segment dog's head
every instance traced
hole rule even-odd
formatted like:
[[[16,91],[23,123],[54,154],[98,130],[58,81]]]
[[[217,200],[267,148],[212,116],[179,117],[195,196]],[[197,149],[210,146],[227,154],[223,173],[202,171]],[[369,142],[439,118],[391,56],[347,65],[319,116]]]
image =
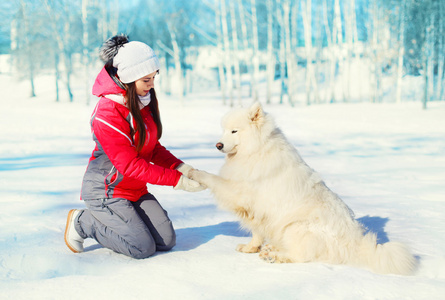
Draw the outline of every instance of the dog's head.
[[[237,109],[230,112],[222,119],[223,135],[220,140],[216,145],[217,149],[230,156],[234,155],[241,152],[247,154],[255,152],[262,146],[265,137],[269,136],[274,127],[275,127],[270,117],[264,112],[260,103],[256,101],[250,108],[244,109]]]

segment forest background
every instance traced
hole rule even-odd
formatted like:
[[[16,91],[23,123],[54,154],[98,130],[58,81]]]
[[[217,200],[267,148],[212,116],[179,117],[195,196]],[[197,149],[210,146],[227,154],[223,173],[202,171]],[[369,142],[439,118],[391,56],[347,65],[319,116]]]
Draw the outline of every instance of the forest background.
[[[188,93],[219,88],[224,104],[235,105],[247,97],[267,103],[275,102],[287,105],[345,102],[388,102],[421,101],[423,108],[427,108],[428,101],[444,100],[445,32],[445,1],[426,0],[188,0],[154,1],[150,0],[7,0],[0,3],[0,72],[13,74],[16,79],[28,81],[31,97],[36,95],[36,76],[52,75],[56,92],[55,101],[90,101],[91,86],[101,64],[98,58],[98,49],[105,39],[119,33],[129,34],[130,39],[145,42],[154,48],[162,63],[159,86],[165,94],[175,94],[184,102]],[[76,91],[72,84],[73,75],[85,80],[83,91]]]

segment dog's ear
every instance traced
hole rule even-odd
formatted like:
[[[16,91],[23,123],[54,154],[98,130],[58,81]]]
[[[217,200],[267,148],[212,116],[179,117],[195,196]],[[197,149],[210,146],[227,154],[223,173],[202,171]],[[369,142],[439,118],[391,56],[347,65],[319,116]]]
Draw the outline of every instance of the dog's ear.
[[[260,103],[261,102],[255,102],[249,109],[249,118],[251,121],[251,122],[256,124],[259,125],[263,123],[265,114]]]

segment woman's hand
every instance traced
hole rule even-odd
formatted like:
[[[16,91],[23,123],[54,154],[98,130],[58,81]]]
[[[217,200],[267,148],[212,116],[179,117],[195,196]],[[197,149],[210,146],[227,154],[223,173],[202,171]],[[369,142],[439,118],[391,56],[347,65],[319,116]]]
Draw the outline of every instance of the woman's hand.
[[[183,175],[182,174],[178,182],[174,188],[176,190],[184,190],[190,192],[198,192],[206,189],[206,187],[202,185],[198,182],[190,179]]]
[[[177,170],[183,174],[184,176],[189,177],[188,175],[189,171],[195,169],[192,166],[184,163],[180,164],[176,169]]]

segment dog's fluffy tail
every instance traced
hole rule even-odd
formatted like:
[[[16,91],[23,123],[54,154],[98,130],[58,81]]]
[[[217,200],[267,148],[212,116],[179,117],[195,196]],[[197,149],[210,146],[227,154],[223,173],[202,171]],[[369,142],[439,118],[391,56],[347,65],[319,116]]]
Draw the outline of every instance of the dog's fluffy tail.
[[[396,242],[388,242],[384,244],[377,244],[375,234],[369,233],[364,236],[360,246],[359,245],[358,258],[359,264],[369,268],[377,273],[390,274],[409,275],[413,273],[416,267],[416,260],[404,244]]]

